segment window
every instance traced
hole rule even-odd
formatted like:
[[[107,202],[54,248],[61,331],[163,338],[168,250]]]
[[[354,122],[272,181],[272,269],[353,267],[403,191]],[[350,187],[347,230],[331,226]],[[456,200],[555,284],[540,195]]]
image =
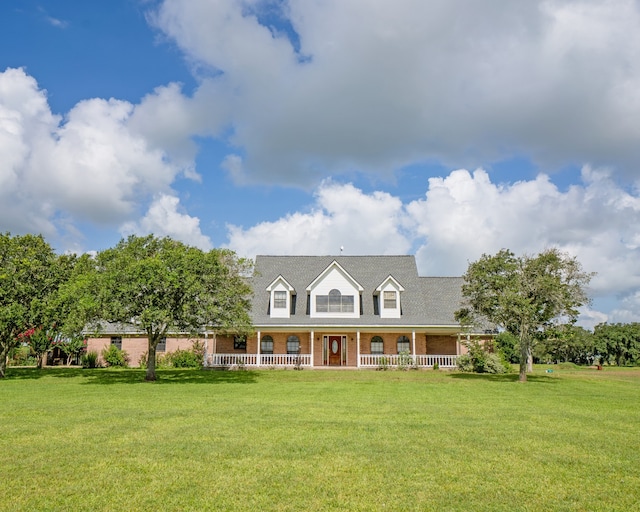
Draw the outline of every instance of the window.
[[[408,337],[406,336],[400,336],[397,341],[397,351],[398,353],[405,352],[409,352],[410,350],[410,341]]]
[[[383,307],[386,309],[395,309],[397,308],[396,297],[396,291],[384,291],[383,294]]]
[[[236,335],[235,337],[234,335],[234,350],[246,350],[246,337],[244,336],[240,336]]]
[[[156,347],[156,351],[159,352],[165,352],[166,350],[166,337],[162,337],[159,341]]]
[[[298,337],[296,336],[289,336],[287,340],[287,354],[299,354],[300,348],[300,342]]]
[[[320,295],[316,296],[316,312],[335,312],[352,313],[354,310],[354,295],[342,295],[340,291],[336,289],[332,289],[328,295]]]
[[[383,339],[379,336],[374,336],[371,340],[371,354],[384,354],[384,344]]]
[[[285,309],[287,300],[286,299],[286,291],[274,291],[274,301],[273,305],[274,309]]]
[[[266,335],[262,337],[261,342],[261,348],[260,350],[262,354],[273,354],[274,344],[273,339],[270,335]]]
[[[111,345],[115,345],[117,348],[121,350],[122,348],[122,337],[120,336],[112,336],[111,339]]]

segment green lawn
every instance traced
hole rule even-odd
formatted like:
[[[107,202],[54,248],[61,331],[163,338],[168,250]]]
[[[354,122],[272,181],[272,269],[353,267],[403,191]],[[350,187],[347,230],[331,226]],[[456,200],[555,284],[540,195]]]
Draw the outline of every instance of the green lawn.
[[[545,510],[640,510],[640,369],[554,369],[552,374],[539,367],[526,385],[516,382],[517,376],[483,376],[431,371],[222,371],[159,370],[159,382],[145,384],[141,370],[9,369],[8,378],[0,382],[0,510],[110,510],[461,510]]]

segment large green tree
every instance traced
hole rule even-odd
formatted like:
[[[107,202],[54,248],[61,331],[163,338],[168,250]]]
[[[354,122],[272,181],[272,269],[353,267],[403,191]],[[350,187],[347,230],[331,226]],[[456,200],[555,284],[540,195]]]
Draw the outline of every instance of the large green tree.
[[[40,326],[40,322],[45,315],[46,308],[44,305],[59,287],[61,275],[58,269],[59,258],[43,237],[29,234],[13,236],[9,233],[0,233],[0,379],[5,376],[8,352],[20,342],[19,335],[31,328]]]
[[[640,359],[640,323],[631,323],[625,324],[619,323],[613,324],[604,323],[596,325],[594,330],[594,334],[596,349],[602,363],[611,364],[612,360],[616,365],[631,364],[637,364]]]
[[[584,272],[578,260],[555,249],[549,249],[535,256],[516,257],[511,251],[504,249],[494,255],[484,255],[477,261],[470,264],[465,275],[462,291],[467,303],[455,316],[463,323],[472,323],[484,318],[518,337],[520,352],[520,381],[526,381],[527,365],[531,359],[532,349],[537,333],[549,327],[557,320],[571,321],[577,318],[579,307],[590,302],[585,289],[593,274]]]
[[[160,340],[171,332],[183,332],[198,333],[208,325],[220,331],[246,333],[252,331],[249,313],[251,289],[245,278],[252,267],[250,261],[238,258],[232,251],[217,249],[206,252],[171,239],[150,235],[144,237],[132,236],[122,240],[114,247],[100,252],[95,259],[95,268],[89,272],[94,276],[93,283],[89,288],[96,294],[97,306],[93,311],[95,317],[108,322],[132,324],[145,333],[148,339],[147,370],[145,380],[156,381],[156,349]],[[93,308],[92,302],[88,300],[88,307]]]

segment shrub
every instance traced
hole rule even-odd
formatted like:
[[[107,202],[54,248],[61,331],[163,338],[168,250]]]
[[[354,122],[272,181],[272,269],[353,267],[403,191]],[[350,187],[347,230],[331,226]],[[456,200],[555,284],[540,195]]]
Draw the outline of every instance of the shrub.
[[[439,365],[436,361],[433,365],[433,370],[439,370]]]
[[[202,358],[193,350],[186,350],[178,349],[171,353],[167,353],[165,357],[169,366],[176,368],[197,368],[201,366]]]
[[[386,356],[382,356],[379,360],[378,370],[384,371],[388,370],[388,359]]]
[[[198,340],[194,340],[192,345],[191,350],[199,361],[199,365],[201,365],[204,358],[205,351],[204,342]]]
[[[398,359],[398,370],[407,370],[414,366],[414,362],[413,359],[408,351],[400,351]]]
[[[102,350],[102,357],[105,362],[106,366],[121,367],[127,367],[129,362],[129,358],[127,353],[116,346],[112,344],[109,347]]]
[[[514,335],[506,331],[497,335],[495,339],[495,343],[499,351],[509,363],[519,363],[520,356],[519,343],[518,338]]]
[[[31,351],[29,346],[21,345],[11,350],[9,354],[9,365],[14,366],[35,366],[37,363],[37,359],[31,355]]]
[[[474,372],[474,367],[473,362],[470,354],[464,354],[459,356],[457,360],[457,365],[459,370],[463,372]]]
[[[496,374],[505,373],[511,370],[510,365],[497,354],[488,352],[478,343],[472,343],[468,345],[469,353],[463,355],[458,358],[458,369],[464,372],[487,373]]]
[[[83,368],[96,368],[98,363],[98,353],[95,351],[91,351],[84,353],[81,357],[81,364]]]

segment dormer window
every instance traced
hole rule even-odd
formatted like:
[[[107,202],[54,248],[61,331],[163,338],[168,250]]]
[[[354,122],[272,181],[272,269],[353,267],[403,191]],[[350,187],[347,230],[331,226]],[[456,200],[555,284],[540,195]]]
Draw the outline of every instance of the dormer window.
[[[270,294],[269,305],[269,315],[273,318],[289,318],[291,314],[295,314],[295,290],[286,280],[281,274],[267,287],[266,291]]]
[[[361,295],[364,289],[335,259],[331,264],[322,271],[307,287],[309,306],[308,310],[310,318],[358,318],[361,313]]]
[[[287,305],[287,292],[285,291],[274,291],[274,295],[273,308],[278,309],[286,309]]]
[[[401,299],[404,289],[402,286],[393,276],[389,275],[375,290],[375,299],[378,313],[381,318],[401,318],[402,314],[402,308]]]
[[[383,307],[386,309],[397,309],[397,293],[394,289],[394,291],[383,291]]]
[[[332,289],[328,295],[316,295],[316,312],[331,312],[350,313],[354,312],[354,295],[342,295],[340,291],[336,289]]]

